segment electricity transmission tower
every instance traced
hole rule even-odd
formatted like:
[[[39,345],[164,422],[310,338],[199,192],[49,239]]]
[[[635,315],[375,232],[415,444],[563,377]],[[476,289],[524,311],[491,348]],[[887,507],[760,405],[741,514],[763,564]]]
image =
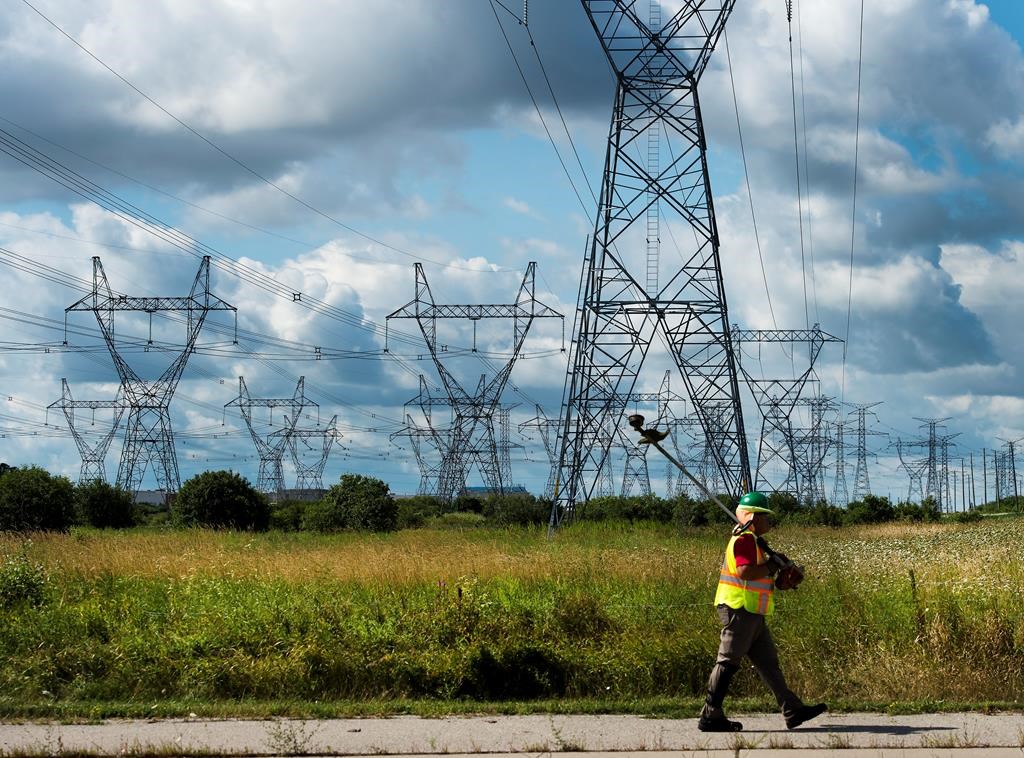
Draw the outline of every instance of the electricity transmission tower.
[[[495,436],[495,424],[499,419],[499,402],[532,323],[535,318],[563,318],[561,314],[537,300],[535,296],[535,262],[530,262],[528,266],[515,303],[500,305],[466,304],[435,304],[421,264],[415,263],[415,299],[388,315],[386,319],[415,319],[425,340],[447,396],[454,418],[443,452],[437,495],[447,501],[454,499],[465,487],[469,471],[475,461],[487,485],[494,493],[503,493],[510,482],[501,457],[501,449]],[[489,382],[483,374],[472,393],[466,390],[448,367],[444,359],[445,350],[438,348],[436,332],[438,319],[467,319],[475,323],[482,319],[504,319],[513,321],[513,343],[511,356]]]
[[[857,440],[855,477],[854,482],[853,499],[858,502],[871,493],[867,461],[868,456],[866,439],[870,435],[885,436],[878,432],[868,432],[867,427],[867,415],[875,415],[870,409],[882,403],[880,401],[875,403],[855,405],[849,415],[856,415],[856,436]]]
[[[406,413],[406,423],[405,427],[391,434],[390,439],[393,443],[400,438],[407,438],[414,454],[420,476],[419,484],[417,490],[417,495],[436,495],[437,474],[440,468],[429,464],[424,447],[424,442],[431,441],[435,433],[432,429],[424,429],[415,422],[411,414]]]
[[[836,411],[838,407],[833,398],[823,397],[802,398],[798,404],[809,408],[809,426],[804,428],[795,428],[791,430],[790,444],[794,452],[794,460],[796,464],[797,482],[796,496],[802,501],[812,505],[825,499],[824,463],[832,443],[832,438],[828,431],[830,423],[828,417]]]
[[[294,494],[301,499],[317,498],[324,490],[322,478],[331,449],[337,440],[343,436],[337,430],[337,415],[334,415],[326,426],[306,429],[296,428],[296,422],[286,418],[285,428],[274,432],[269,436],[269,440],[285,439],[297,472],[297,480]]]
[[[1000,439],[1006,447],[1006,452],[1001,456],[1003,465],[997,470],[997,486],[1002,485],[1001,491],[1004,497],[1008,497],[1012,493],[1014,500],[1014,510],[1020,510],[1018,481],[1017,479],[1015,459],[1015,446],[1024,438],[1013,440]],[[998,476],[1000,470],[1002,474],[1002,481]]]
[[[238,406],[259,455],[259,468],[256,488],[261,492],[280,497],[285,488],[282,461],[285,448],[303,409],[309,407],[319,407],[316,403],[306,399],[304,395],[304,377],[299,378],[295,392],[291,398],[265,399],[257,399],[250,396],[244,377],[239,376],[239,397],[225,404],[225,408]],[[271,408],[271,423],[274,408],[285,408],[289,413],[284,415],[285,422],[280,434],[266,437],[257,429],[253,419],[252,408]]]
[[[916,494],[918,504],[925,500],[923,484],[923,479],[930,462],[927,458],[921,460],[913,460],[904,455],[904,448],[920,446],[919,442],[904,443],[901,438],[897,438],[896,443],[897,453],[902,466],[908,475],[909,479],[907,501],[913,502]]]
[[[797,451],[793,443],[792,415],[802,399],[807,383],[814,374],[815,363],[825,343],[842,343],[841,339],[825,332],[816,324],[810,329],[774,330],[744,330],[734,325],[731,334],[732,343],[737,349],[737,363],[762,415],[754,489],[799,492]],[[790,354],[795,357],[797,344],[806,344],[808,358],[805,371],[794,378],[756,378],[744,364],[740,347],[744,343],[760,345],[776,344],[782,347],[789,346]]]
[[[944,427],[944,422],[950,420],[948,417],[939,419],[913,417],[921,423],[921,428],[927,427],[928,431],[926,440],[910,444],[928,449],[925,470],[926,474],[924,494],[925,498],[933,498],[941,511],[950,500],[949,485],[948,450],[949,442],[959,434],[945,435],[939,434],[939,429]]]
[[[66,379],[62,377],[62,395],[60,399],[50,404],[47,409],[58,408],[62,410],[82,459],[79,483],[85,483],[96,480],[106,481],[106,476],[104,460],[119,426],[124,409],[122,388],[120,386],[114,400],[74,400]],[[90,443],[86,438],[86,433],[76,423],[76,410],[92,410],[90,426],[95,426],[95,410],[108,409],[113,411],[112,423],[107,430],[100,433],[97,441]]]
[[[607,430],[622,426],[616,399],[633,392],[653,341],[662,340],[683,380],[696,417],[700,420],[712,459],[728,491],[736,493],[750,485],[750,469],[719,252],[719,239],[708,177],[705,137],[697,86],[736,0],[687,0],[662,24],[660,3],[644,3],[651,11],[640,14],[636,0],[582,0],[584,8],[616,75],[617,86],[595,230],[587,257],[563,405],[563,426],[559,443],[559,488],[550,519],[555,527],[596,492],[613,437]],[[660,256],[658,219],[664,215],[669,232],[675,224],[678,257]]]
[[[557,451],[555,446],[558,428],[561,422],[557,419],[549,419],[542,410],[541,406],[537,403],[535,417],[519,424],[520,433],[528,429],[535,429],[541,439],[550,466],[549,473],[545,486],[544,497],[550,498],[554,495],[555,478],[557,471]]]
[[[174,443],[169,406],[202,327],[210,311],[231,311],[237,315],[237,309],[211,293],[209,286],[210,256],[204,256],[188,296],[173,297],[137,297],[112,293],[99,257],[93,257],[93,291],[67,308],[65,314],[78,311],[88,311],[94,314],[118,373],[128,410],[127,427],[117,480],[119,486],[135,495],[140,490],[147,464],[152,464],[160,488],[167,492],[176,492],[180,487],[180,478]],[[151,331],[153,313],[174,312],[186,314],[186,338],[176,357],[155,381],[143,379],[128,363],[118,348],[114,327],[114,312],[143,312],[149,314]]]
[[[846,422],[836,422],[834,441],[836,456],[836,467],[834,480],[832,505],[848,505],[850,501],[846,478],[845,439],[845,432]]]

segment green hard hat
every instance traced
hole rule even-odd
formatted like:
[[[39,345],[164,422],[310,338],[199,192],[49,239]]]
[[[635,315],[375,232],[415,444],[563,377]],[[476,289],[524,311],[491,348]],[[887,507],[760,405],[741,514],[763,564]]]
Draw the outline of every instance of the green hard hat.
[[[768,506],[768,499],[763,493],[756,491],[752,491],[743,495],[740,499],[738,507],[750,513],[774,513]]]

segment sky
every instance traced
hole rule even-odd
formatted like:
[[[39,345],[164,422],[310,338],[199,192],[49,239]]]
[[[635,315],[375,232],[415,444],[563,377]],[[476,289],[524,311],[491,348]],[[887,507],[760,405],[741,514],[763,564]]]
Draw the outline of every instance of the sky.
[[[97,255],[113,291],[134,296],[180,296],[189,293],[203,253],[212,255],[210,292],[237,308],[238,346],[231,312],[210,313],[170,405],[182,480],[210,468],[232,468],[254,481],[259,460],[236,407],[242,375],[253,398],[290,398],[301,375],[310,406],[298,425],[314,429],[337,416],[339,439],[322,476],[328,486],[346,472],[380,476],[400,495],[415,492],[421,478],[409,440],[399,436],[422,373],[437,393],[440,380],[415,321],[385,319],[416,296],[414,263],[420,262],[436,303],[514,303],[528,263],[537,261],[536,298],[566,318],[534,321],[502,401],[510,406],[513,479],[538,493],[549,471],[537,433],[517,428],[542,413],[558,418],[586,238],[592,234],[615,80],[580,3],[570,0],[531,3],[527,28],[520,23],[521,3],[480,0],[326,0],[321,2],[157,0],[35,1],[7,3],[0,12],[0,138],[0,262],[5,281],[0,298],[0,461],[39,465],[77,480],[81,460],[56,402],[65,377],[76,400],[108,400],[117,392],[117,373],[91,312],[70,311],[65,347],[65,310],[90,290]],[[908,491],[894,443],[921,439],[921,418],[944,418],[953,469],[975,457],[975,495],[981,500],[983,449],[992,493],[991,450],[1024,436],[1024,349],[1016,337],[1024,272],[1024,11],[1017,0],[864,0],[863,56],[860,52],[860,1],[796,0],[791,24],[783,0],[739,0],[699,87],[730,318],[747,328],[802,328],[814,322],[846,344],[824,346],[813,392],[838,399],[846,420],[855,403],[875,403],[869,461],[872,491],[900,498]],[[441,321],[436,340],[451,347],[445,363],[469,391],[510,359],[511,322],[479,321],[474,355],[471,323]],[[155,379],[180,352],[186,330],[182,318],[117,313],[114,324],[121,354],[141,376]],[[110,410],[77,410],[75,424],[93,442],[113,420]],[[25,156],[26,144],[77,178],[58,183]],[[258,433],[280,428],[285,410],[253,409]],[[744,401],[752,455],[761,423],[748,393]],[[105,458],[107,476],[115,478],[122,449],[119,433]],[[643,389],[657,390],[662,365],[653,359]],[[651,461],[652,484],[664,493],[665,466]]]

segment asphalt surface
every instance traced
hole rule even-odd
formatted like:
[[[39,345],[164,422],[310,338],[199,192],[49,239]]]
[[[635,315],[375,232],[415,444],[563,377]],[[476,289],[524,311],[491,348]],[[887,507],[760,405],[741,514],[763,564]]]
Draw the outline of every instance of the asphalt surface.
[[[802,756],[832,754],[846,758],[873,756],[1024,756],[1024,716],[1020,713],[981,714],[967,713],[896,716],[861,714],[827,714],[795,730],[787,730],[780,715],[730,714],[744,723],[744,731],[733,734],[706,734],[696,730],[696,719],[676,720],[613,715],[603,716],[481,716],[428,719],[409,716],[370,719],[302,720],[112,720],[94,724],[0,723],[0,755],[57,755],[75,752],[103,755],[161,754],[306,755],[400,755],[404,756],[562,754],[586,753],[589,758],[612,752],[619,758],[632,753],[651,758],[660,754],[715,756],[774,756],[800,749]]]

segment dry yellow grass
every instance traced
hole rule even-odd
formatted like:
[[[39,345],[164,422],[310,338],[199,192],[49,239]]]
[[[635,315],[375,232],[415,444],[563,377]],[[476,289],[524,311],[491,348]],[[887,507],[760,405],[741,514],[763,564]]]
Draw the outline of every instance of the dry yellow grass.
[[[412,530],[381,536],[343,534],[331,536],[220,533],[202,530],[163,532],[150,531],[104,532],[81,530],[69,534],[31,534],[27,548],[29,556],[51,569],[92,577],[104,574],[160,578],[177,578],[197,575],[230,578],[276,578],[297,582],[325,579],[398,585],[438,581],[455,576],[500,577],[539,579],[588,576],[639,580],[668,579],[692,572],[695,564],[710,572],[717,564],[719,547],[705,539],[682,542],[664,529],[624,528],[585,529],[585,539],[570,531],[548,540],[543,531],[446,531]],[[27,544],[24,537],[0,535],[0,554],[15,554]]]

